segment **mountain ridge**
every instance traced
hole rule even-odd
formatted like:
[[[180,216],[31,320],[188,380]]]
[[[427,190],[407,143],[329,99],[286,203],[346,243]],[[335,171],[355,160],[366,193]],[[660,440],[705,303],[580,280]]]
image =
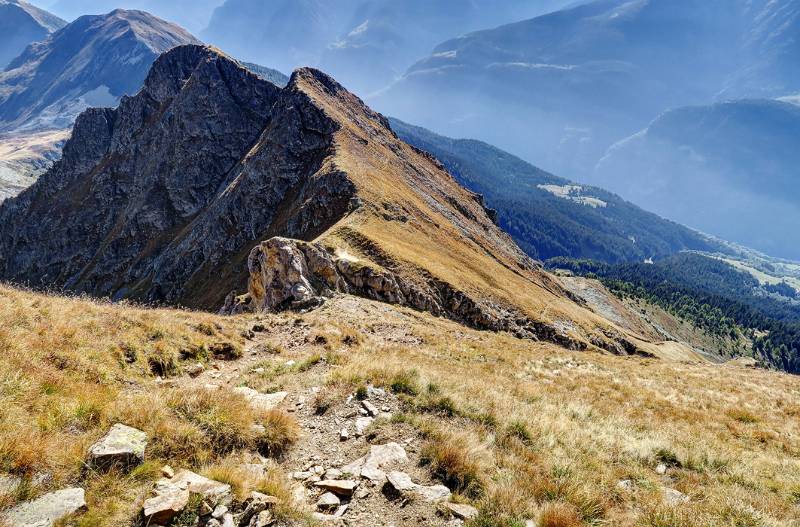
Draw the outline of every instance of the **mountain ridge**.
[[[3,69],[31,43],[43,39],[48,35],[66,25],[65,21],[46,11],[38,8],[22,0],[0,0],[0,70]]]

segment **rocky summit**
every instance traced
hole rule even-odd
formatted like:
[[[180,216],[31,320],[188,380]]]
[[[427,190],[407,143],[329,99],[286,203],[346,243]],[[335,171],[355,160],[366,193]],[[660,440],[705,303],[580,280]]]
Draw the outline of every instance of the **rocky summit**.
[[[511,331],[521,336],[555,341],[578,350],[596,346],[625,353],[638,349],[629,339],[571,300],[569,294],[495,225],[480,196],[463,189],[435,158],[400,141],[385,120],[327,75],[312,69],[298,69],[283,89],[255,75],[213,48],[191,45],[174,48],[155,62],[139,94],[123,98],[118,109],[90,109],[79,117],[61,160],[31,188],[0,206],[0,278],[37,287],[56,287],[91,295],[218,310],[224,303],[228,312],[257,309],[273,311],[289,307],[309,307],[340,291],[417,308],[480,328]]]

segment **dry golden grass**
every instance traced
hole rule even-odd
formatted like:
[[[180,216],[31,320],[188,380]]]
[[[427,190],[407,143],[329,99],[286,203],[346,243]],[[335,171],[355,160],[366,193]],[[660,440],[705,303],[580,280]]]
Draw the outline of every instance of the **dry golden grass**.
[[[305,340],[293,341],[276,331],[268,336],[299,360],[272,379],[290,386],[327,384],[315,406],[330,406],[371,383],[396,393],[404,407],[394,418],[417,427],[423,439],[421,455],[432,475],[458,490],[457,499],[475,504],[482,512],[474,527],[537,525],[605,525],[643,527],[796,526],[800,513],[800,380],[789,375],[741,368],[567,352],[548,344],[522,341],[509,336],[474,331],[427,315],[352,298],[340,298],[303,317],[310,326]],[[5,505],[68,485],[85,486],[91,511],[74,521],[83,526],[120,525],[131,518],[164,461],[177,468],[188,467],[232,483],[239,494],[256,488],[282,497],[282,516],[298,517],[280,470],[256,482],[246,479],[233,462],[243,448],[277,455],[297,438],[297,423],[280,412],[257,413],[229,392],[157,384],[149,359],[155,352],[173,359],[178,373],[186,362],[201,360],[220,342],[241,345],[237,336],[252,320],[166,310],[150,310],[38,295],[0,287],[0,471],[24,476],[27,482]],[[85,472],[83,463],[87,448],[116,421],[139,427],[149,434],[148,462],[129,474]],[[669,506],[661,497],[665,486],[689,495],[688,504]],[[332,349],[323,357],[310,335],[331,330]],[[338,335],[358,334],[348,345],[333,338]],[[659,462],[669,466],[666,477],[654,471]],[[254,433],[253,423],[264,424],[267,434]],[[631,480],[631,491],[618,486],[620,480]],[[252,373],[244,372],[243,381],[253,382]],[[42,473],[51,478],[32,483]]]
[[[118,525],[135,515],[137,504],[159,473],[158,469],[165,461],[176,467],[197,468],[244,447],[279,453],[297,438],[297,427],[292,418],[276,412],[256,413],[242,397],[223,389],[213,391],[158,385],[156,374],[178,375],[186,363],[203,362],[216,352],[241,353],[238,322],[206,314],[169,310],[149,310],[92,301],[46,296],[0,286],[0,472],[22,476],[24,483],[13,495],[0,498],[0,506],[8,506],[50,490],[73,485],[85,486],[91,512],[75,521],[82,526]],[[84,463],[88,447],[118,421],[142,429],[149,435],[148,462],[128,474],[116,473],[99,474],[87,470]],[[265,434],[254,433],[253,424],[265,425]]]
[[[481,491],[468,496],[484,512],[475,525],[523,525],[526,519],[541,525],[690,526],[797,526],[800,515],[800,421],[796,418],[800,397],[800,378],[780,373],[723,366],[568,352],[547,344],[521,341],[505,335],[477,332],[401,309],[391,313],[375,308],[384,332],[392,336],[391,342],[377,335],[349,353],[347,364],[334,368],[330,382],[355,388],[370,382],[392,390],[394,379],[403,379],[394,389],[406,402],[404,420],[418,426],[423,434],[440,431],[436,441],[426,444],[423,457],[431,460],[432,471],[458,487],[458,473],[473,473],[462,468],[462,462],[482,460],[476,475]],[[691,498],[686,505],[668,506],[661,497],[665,486],[683,492]],[[346,301],[314,313],[322,325],[329,317],[346,318]],[[369,326],[374,318],[353,307],[350,324]],[[622,479],[634,482],[632,492],[617,486]],[[655,473],[659,462],[669,466],[666,477]],[[419,345],[397,345],[396,340],[421,341]]]

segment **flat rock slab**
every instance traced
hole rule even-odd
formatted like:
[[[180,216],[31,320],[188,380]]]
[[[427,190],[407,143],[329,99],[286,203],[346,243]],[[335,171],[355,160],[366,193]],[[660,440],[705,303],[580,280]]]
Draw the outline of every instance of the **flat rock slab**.
[[[154,497],[147,499],[144,503],[144,515],[149,524],[165,524],[186,508],[189,501],[191,494],[198,494],[216,506],[230,495],[231,489],[230,485],[209,479],[187,470],[180,470],[171,478],[162,478],[156,482]]]
[[[325,480],[314,483],[314,485],[325,490],[341,496],[351,496],[358,484],[356,481],[348,480]]]
[[[370,480],[376,483],[383,483],[386,479],[386,474],[381,468],[387,465],[395,463],[406,463],[408,459],[405,449],[397,443],[392,442],[382,445],[375,445],[371,447],[369,453],[365,456],[341,468],[342,472],[351,474],[356,477],[362,477]]]
[[[106,435],[91,447],[89,451],[89,463],[93,468],[103,470],[115,467],[129,468],[141,464],[144,460],[147,441],[147,436],[145,432],[122,424],[115,424]]]
[[[470,520],[478,516],[479,512],[477,509],[469,505],[464,504],[452,503],[447,503],[444,505],[455,517],[465,521]]]
[[[233,389],[233,391],[245,397],[254,409],[267,411],[273,409],[282,403],[284,399],[288,396],[288,392],[277,392],[269,394],[264,394],[248,387],[238,387]]]
[[[44,495],[35,500],[21,504],[4,513],[0,513],[0,518],[13,527],[52,527],[56,521],[70,514],[86,510],[85,493],[83,488],[68,488]]]
[[[403,472],[395,471],[387,473],[386,478],[389,484],[397,491],[403,493],[412,493],[428,502],[439,502],[448,500],[451,495],[451,491],[445,485],[439,485],[425,486],[414,483],[409,475]]]

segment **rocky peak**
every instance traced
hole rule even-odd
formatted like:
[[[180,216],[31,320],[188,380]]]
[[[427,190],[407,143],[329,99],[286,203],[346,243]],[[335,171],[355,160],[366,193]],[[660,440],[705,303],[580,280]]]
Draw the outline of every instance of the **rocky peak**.
[[[0,70],[6,67],[9,62],[17,56],[31,43],[45,38],[51,33],[66,25],[66,22],[57,17],[26,2],[19,0],[0,0]]]
[[[81,111],[91,106],[115,106],[122,95],[135,93],[140,87],[155,58],[162,53],[178,45],[198,42],[194,37],[181,28],[142,11],[119,10],[103,15],[83,16],[54,33],[45,40],[32,44],[0,74],[0,130],[62,127],[69,126]]]
[[[477,195],[462,189],[434,158],[400,141],[383,118],[326,74],[313,69],[298,69],[283,90],[251,73],[235,61],[209,47],[190,45],[173,49],[155,61],[139,94],[123,98],[118,109],[93,109],[80,115],[62,159],[30,189],[0,205],[0,278],[37,287],[56,287],[96,295],[218,310],[227,296],[226,310],[310,307],[337,293],[349,293],[424,310],[482,328],[513,331],[522,336],[550,339],[578,349],[605,339],[594,335],[598,320],[583,310],[494,224]]]

